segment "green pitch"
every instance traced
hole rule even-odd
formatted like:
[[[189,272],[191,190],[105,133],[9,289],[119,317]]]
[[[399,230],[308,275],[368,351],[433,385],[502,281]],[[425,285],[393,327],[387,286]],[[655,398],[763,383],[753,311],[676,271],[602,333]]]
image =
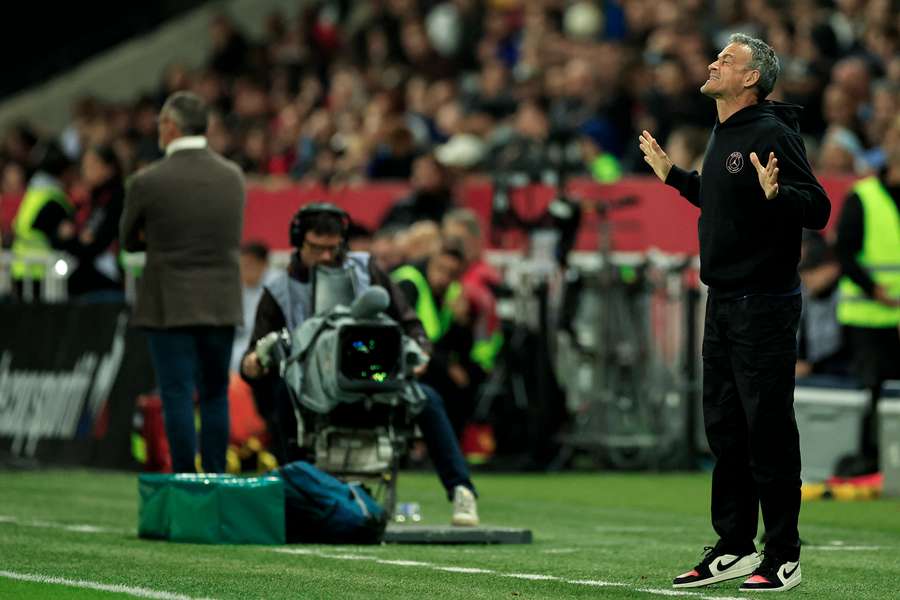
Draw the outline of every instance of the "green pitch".
[[[0,472],[0,598],[107,598],[135,596],[150,598],[288,598],[392,598],[651,598],[671,594],[670,578],[694,566],[704,545],[715,541],[707,521],[709,475],[587,474],[559,475],[482,475],[475,478],[481,494],[480,508],[483,523],[533,529],[536,542],[529,546],[382,546],[378,547],[322,546],[207,546],[145,541],[136,538],[137,496],[136,475],[78,471]],[[818,599],[896,598],[900,574],[900,500],[851,503],[828,501],[804,503],[800,531],[807,544],[802,555],[803,584],[790,595]],[[434,475],[402,474],[399,500],[420,502],[425,523],[446,524],[451,510]],[[728,582],[698,591],[677,593],[678,597],[749,597],[736,591],[740,582]]]

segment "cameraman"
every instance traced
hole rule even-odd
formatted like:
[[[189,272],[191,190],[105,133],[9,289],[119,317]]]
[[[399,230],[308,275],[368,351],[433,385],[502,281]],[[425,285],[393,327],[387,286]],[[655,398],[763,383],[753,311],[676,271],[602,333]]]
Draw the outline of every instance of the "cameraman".
[[[273,438],[273,452],[283,464],[289,457],[286,432],[297,430],[285,384],[274,374],[263,369],[255,350],[256,341],[269,333],[286,327],[292,331],[303,322],[312,303],[310,273],[316,265],[353,269],[363,289],[372,285],[380,285],[388,291],[391,301],[386,313],[428,352],[431,346],[420,321],[391,279],[372,262],[368,253],[346,251],[346,235],[350,220],[346,212],[332,204],[320,203],[305,206],[296,213],[290,224],[290,239],[294,250],[288,269],[266,286],[258,307],[250,344],[241,362],[241,375],[253,388],[259,410],[266,420]],[[440,479],[453,503],[452,524],[473,526],[479,523],[474,489],[467,467],[446,414],[441,397],[432,389],[423,385],[427,400],[425,407],[416,419]],[[425,371],[426,364],[416,369],[417,376]]]

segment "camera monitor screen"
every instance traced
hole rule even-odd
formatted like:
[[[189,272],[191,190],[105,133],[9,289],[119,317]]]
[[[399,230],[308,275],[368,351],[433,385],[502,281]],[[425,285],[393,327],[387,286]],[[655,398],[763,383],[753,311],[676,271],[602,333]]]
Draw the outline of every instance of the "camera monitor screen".
[[[380,388],[389,388],[396,384],[401,376],[401,333],[398,327],[391,325],[365,324],[367,325],[346,325],[341,327],[339,335],[339,357],[338,368],[345,387],[376,390]]]

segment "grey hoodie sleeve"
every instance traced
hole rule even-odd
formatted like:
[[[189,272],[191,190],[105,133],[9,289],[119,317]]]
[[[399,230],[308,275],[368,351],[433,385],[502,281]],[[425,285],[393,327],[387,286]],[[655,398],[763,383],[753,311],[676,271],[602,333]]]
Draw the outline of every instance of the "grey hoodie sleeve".
[[[831,203],[824,190],[813,174],[806,156],[802,140],[798,134],[782,134],[776,138],[772,149],[778,162],[779,173],[778,180],[778,195],[771,201],[784,203],[798,218],[801,225],[805,228],[820,230],[827,225],[831,211]],[[764,166],[768,161],[768,152],[765,156],[758,157]]]

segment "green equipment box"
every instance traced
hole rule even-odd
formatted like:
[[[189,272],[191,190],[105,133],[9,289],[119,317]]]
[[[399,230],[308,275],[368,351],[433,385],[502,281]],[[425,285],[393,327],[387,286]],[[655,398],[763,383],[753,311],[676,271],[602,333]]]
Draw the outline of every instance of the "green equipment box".
[[[267,476],[246,478],[226,475],[168,474],[145,473],[139,475],[139,537],[184,542],[218,544],[285,544],[285,503],[283,481],[280,477]]]

